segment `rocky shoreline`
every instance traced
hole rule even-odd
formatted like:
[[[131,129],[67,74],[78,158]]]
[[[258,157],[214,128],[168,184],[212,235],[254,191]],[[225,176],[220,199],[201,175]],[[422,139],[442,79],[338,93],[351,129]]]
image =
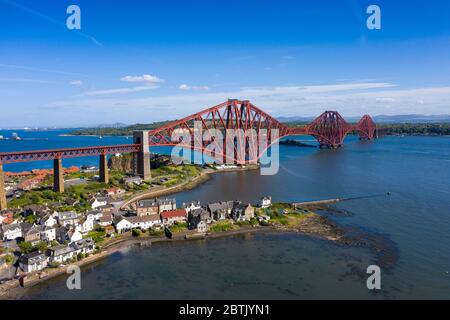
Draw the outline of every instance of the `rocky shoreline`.
[[[91,264],[102,260],[121,250],[132,247],[149,247],[156,243],[190,241],[208,241],[208,240],[247,234],[266,233],[293,233],[318,238],[329,241],[339,241],[344,232],[326,217],[317,215],[310,217],[295,227],[282,227],[277,225],[259,226],[254,227],[248,226],[241,227],[228,231],[209,233],[200,239],[196,238],[192,239],[186,239],[186,232],[175,233],[171,239],[160,236],[151,236],[131,237],[131,235],[127,235],[123,238],[104,246],[101,253],[96,254],[81,261],[74,263],[80,267],[86,267]],[[21,287],[18,280],[13,280],[8,283],[0,285],[0,300],[5,299],[19,299],[26,296],[27,288],[43,283],[49,280],[66,274],[67,266],[47,270],[43,276],[34,275],[28,280],[26,288]]]

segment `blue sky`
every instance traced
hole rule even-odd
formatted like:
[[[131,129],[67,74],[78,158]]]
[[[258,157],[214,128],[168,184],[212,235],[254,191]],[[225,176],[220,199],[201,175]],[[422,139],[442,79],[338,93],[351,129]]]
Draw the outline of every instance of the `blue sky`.
[[[182,117],[230,98],[248,99],[275,116],[316,116],[326,109],[335,109],[345,116],[389,114],[450,114],[450,1],[407,1],[321,0],[317,1],[249,0],[143,1],[58,0],[22,1],[0,0],[0,127],[25,126],[73,126],[120,122],[131,123],[145,123]],[[382,14],[382,29],[370,31],[366,26],[366,8],[371,4],[379,4]],[[81,9],[81,31],[68,30],[65,25],[67,6],[77,4]]]

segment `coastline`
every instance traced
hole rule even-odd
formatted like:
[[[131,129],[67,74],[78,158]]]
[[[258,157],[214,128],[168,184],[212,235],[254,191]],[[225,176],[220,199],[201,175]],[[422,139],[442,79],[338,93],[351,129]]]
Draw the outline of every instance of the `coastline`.
[[[201,172],[200,175],[192,179],[170,187],[163,187],[157,190],[148,190],[135,194],[131,198],[127,200],[121,205],[120,209],[125,209],[130,205],[140,200],[159,197],[187,191],[191,190],[210,180],[212,174],[223,173],[235,172],[255,170],[259,169],[259,165],[251,165],[244,168],[232,168],[228,169],[220,170],[207,169]]]
[[[279,230],[271,226],[260,226],[256,227],[247,227],[234,230],[208,234],[205,237],[188,239],[185,238],[185,232],[174,234],[173,238],[169,239],[165,237],[151,236],[144,236],[133,238],[131,234],[117,241],[107,245],[102,252],[93,255],[80,261],[70,264],[75,265],[81,268],[86,267],[93,263],[101,261],[122,250],[134,247],[151,247],[153,244],[189,241],[189,242],[211,240],[239,235],[261,233],[285,233],[285,231]],[[54,269],[48,269],[44,275],[33,274],[28,276],[27,283],[23,288],[18,280],[12,280],[0,285],[0,300],[12,300],[19,299],[27,295],[27,289],[46,282],[57,277],[62,276],[67,274],[68,264]]]

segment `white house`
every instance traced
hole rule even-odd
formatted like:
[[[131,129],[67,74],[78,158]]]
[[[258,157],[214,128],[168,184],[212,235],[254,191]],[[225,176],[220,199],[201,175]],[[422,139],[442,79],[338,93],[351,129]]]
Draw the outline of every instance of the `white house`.
[[[22,255],[19,259],[19,267],[25,272],[29,273],[37,271],[40,271],[47,267],[48,262],[48,258],[45,254],[41,254],[41,253],[37,251],[26,255]]]
[[[201,204],[200,201],[196,201],[198,202],[183,203],[182,206],[186,211],[188,213],[192,211],[193,210],[199,209],[201,208]]]
[[[52,247],[48,249],[49,261],[49,262],[53,263],[54,262],[58,263],[62,263],[71,259],[76,255],[76,252],[72,247],[63,245],[57,245],[59,246]]]
[[[52,226],[52,227],[47,226],[43,226],[43,227],[40,234],[41,240],[45,242],[50,242],[54,240],[56,240],[56,228]]]
[[[133,228],[133,224],[128,220],[129,219],[124,217],[120,217],[116,220],[115,225],[116,230],[118,233],[122,233],[130,230]]]
[[[13,240],[23,237],[22,228],[19,224],[12,224],[8,225],[0,225],[1,235],[4,241]]]
[[[95,223],[96,223],[93,215],[87,215],[86,218],[81,220],[79,224],[79,225],[76,226],[76,230],[77,230],[83,234],[85,234],[93,230],[94,228]]]
[[[77,213],[72,211],[70,212],[62,212],[58,214],[58,221],[60,225],[64,227],[68,225],[74,225],[76,226],[79,222],[79,218]]]
[[[111,225],[113,222],[112,217],[109,213],[108,215],[104,215],[104,216],[99,218],[97,222],[97,224],[103,227],[105,227]]]
[[[160,215],[154,215],[152,216],[146,216],[140,217],[136,216],[130,217],[128,219],[132,224],[133,229],[134,228],[139,228],[143,230],[146,230],[152,227],[157,224],[161,224],[161,220],[159,216]]]
[[[78,241],[71,243],[70,246],[71,247],[75,250],[75,254],[89,254],[95,251],[95,244],[92,238],[85,238],[87,239],[82,239]]]
[[[67,235],[70,243],[78,241],[82,239],[83,237],[81,233],[81,232],[76,229],[72,229],[67,232]]]
[[[52,216],[54,215],[47,215],[41,219],[39,223],[47,227],[52,227],[56,225],[57,224],[57,220]]]
[[[108,204],[108,198],[106,197],[95,197],[91,199],[90,204],[93,209],[96,209],[100,207],[105,206]]]
[[[267,208],[271,206],[272,202],[272,200],[270,196],[268,197],[264,197],[260,199],[260,207],[263,208]]]

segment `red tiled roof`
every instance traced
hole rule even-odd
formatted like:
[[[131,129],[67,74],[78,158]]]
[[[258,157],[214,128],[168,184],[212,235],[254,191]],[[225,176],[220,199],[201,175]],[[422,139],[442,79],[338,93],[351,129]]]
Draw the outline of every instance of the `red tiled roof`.
[[[165,219],[177,217],[185,217],[186,215],[186,210],[184,209],[176,209],[178,210],[166,211],[161,213],[161,214],[162,219]]]

